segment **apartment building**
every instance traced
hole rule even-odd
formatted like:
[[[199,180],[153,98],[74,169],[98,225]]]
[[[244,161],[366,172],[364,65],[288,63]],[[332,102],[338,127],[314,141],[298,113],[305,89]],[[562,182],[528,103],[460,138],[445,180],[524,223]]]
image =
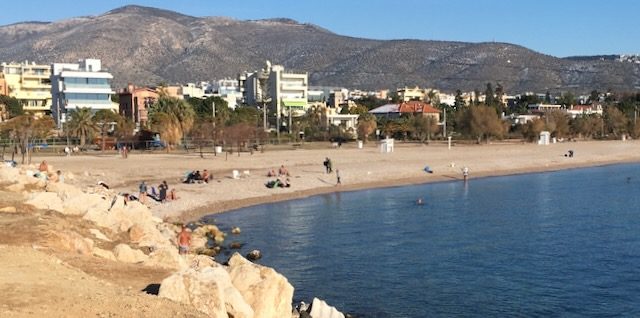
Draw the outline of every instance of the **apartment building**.
[[[159,96],[158,92],[154,89],[146,87],[136,87],[131,84],[119,93],[119,112],[122,116],[131,120],[136,125],[135,129],[139,130],[147,125],[148,119],[148,110],[157,100]]]
[[[62,124],[67,121],[69,115],[69,111],[81,108],[88,108],[94,113],[102,109],[107,109],[117,112],[119,105],[111,101],[111,96],[116,93],[111,88],[110,80],[114,77],[102,68],[100,59],[85,59],[78,62],[80,63],[54,63],[51,68],[52,72],[51,77],[51,90],[52,100],[51,113],[59,129],[62,128]]]
[[[250,105],[259,106],[264,103],[274,110],[276,115],[276,126],[286,126],[286,122],[281,121],[282,117],[287,117],[289,118],[303,115],[306,111],[308,106],[308,74],[305,72],[299,72],[285,71],[284,67],[280,65],[272,65],[268,60],[264,68],[259,71],[238,75],[238,82],[241,88],[244,102]]]
[[[32,112],[42,116],[49,114],[52,105],[51,86],[50,81],[51,69],[49,65],[42,65],[26,61],[22,63],[4,63],[0,64],[0,94],[10,96],[16,98],[22,103],[24,111]]]

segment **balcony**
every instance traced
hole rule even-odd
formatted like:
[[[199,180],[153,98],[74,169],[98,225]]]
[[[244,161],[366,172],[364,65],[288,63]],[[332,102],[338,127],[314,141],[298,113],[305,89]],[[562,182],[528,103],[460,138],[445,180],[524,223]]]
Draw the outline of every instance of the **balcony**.
[[[21,74],[23,78],[29,78],[46,79],[50,78],[51,74],[47,72],[48,73],[29,72],[25,72]]]

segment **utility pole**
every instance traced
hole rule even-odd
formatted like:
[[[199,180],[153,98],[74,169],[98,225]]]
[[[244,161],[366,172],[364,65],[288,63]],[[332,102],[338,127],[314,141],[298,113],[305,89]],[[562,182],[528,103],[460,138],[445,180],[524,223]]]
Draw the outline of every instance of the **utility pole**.
[[[446,113],[446,107],[447,106],[443,107],[443,119],[443,136],[446,137],[447,135],[447,128]]]
[[[288,107],[289,113],[289,133],[291,136],[292,130],[292,115],[291,106]]]

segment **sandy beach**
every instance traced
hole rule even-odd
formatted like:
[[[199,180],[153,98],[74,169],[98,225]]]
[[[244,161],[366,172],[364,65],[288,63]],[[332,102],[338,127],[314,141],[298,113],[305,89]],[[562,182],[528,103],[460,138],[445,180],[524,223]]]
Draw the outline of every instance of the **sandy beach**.
[[[137,194],[138,184],[144,179],[149,186],[156,186],[164,180],[177,190],[178,200],[162,204],[151,201],[149,205],[156,216],[169,220],[194,221],[204,215],[223,212],[242,207],[336,191],[349,191],[358,189],[454,180],[462,180],[462,168],[466,166],[470,172],[470,182],[479,177],[575,168],[623,162],[640,162],[640,141],[588,141],[557,143],[544,146],[528,143],[457,144],[449,149],[445,143],[433,143],[429,145],[396,142],[395,152],[382,154],[373,142],[366,144],[363,149],[358,149],[354,143],[346,144],[339,148],[332,148],[329,143],[306,144],[297,149],[278,149],[267,147],[264,152],[233,154],[228,155],[207,153],[202,159],[199,153],[157,153],[131,152],[126,160],[114,153],[97,153],[76,155],[69,157],[59,156],[33,157],[34,164],[45,158],[52,167],[73,175],[66,181],[83,186],[94,185],[101,180],[117,191]],[[290,172],[291,187],[271,189],[264,186],[267,181],[275,179],[267,177],[267,171],[276,170],[282,165]],[[214,179],[209,183],[184,184],[180,181],[189,170],[210,170]],[[334,173],[327,174],[323,165],[326,156],[332,160]],[[336,187],[335,169],[340,169],[342,184]],[[232,170],[238,170],[242,178],[236,179],[232,178]],[[576,154],[572,157],[565,156],[570,149]],[[434,173],[427,173],[423,170],[427,165]]]

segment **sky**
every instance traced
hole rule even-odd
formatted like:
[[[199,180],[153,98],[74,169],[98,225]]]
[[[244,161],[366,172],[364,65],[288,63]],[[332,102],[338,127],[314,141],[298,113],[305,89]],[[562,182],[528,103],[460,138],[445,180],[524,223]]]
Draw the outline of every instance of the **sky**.
[[[115,0],[3,0],[0,16],[0,26],[25,21],[55,21],[78,16],[96,16],[123,5],[133,4],[166,9],[197,17],[210,16],[223,16],[243,20],[274,18],[290,18],[302,23],[311,23],[341,35],[374,39],[408,39],[476,42],[506,42],[523,46],[538,52],[559,57],[583,55],[640,54],[640,0],[243,0],[239,1],[221,0],[141,0],[137,1]]]

